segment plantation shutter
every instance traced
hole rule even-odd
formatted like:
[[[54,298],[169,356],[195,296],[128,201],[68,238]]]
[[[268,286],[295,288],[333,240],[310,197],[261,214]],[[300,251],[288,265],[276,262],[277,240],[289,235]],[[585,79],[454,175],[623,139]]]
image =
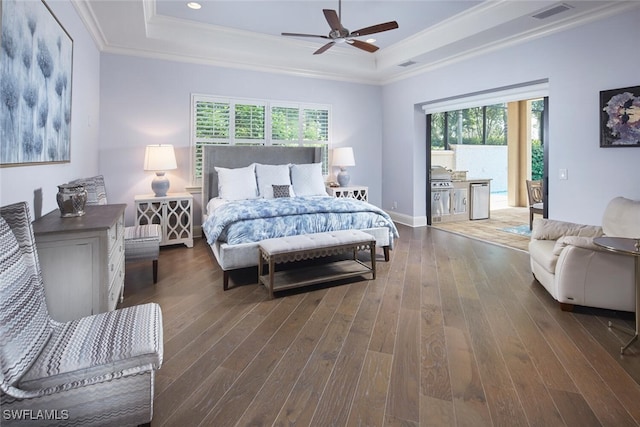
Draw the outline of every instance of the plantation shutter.
[[[303,109],[303,141],[307,142],[327,142],[329,138],[329,111],[325,109]]]
[[[202,146],[208,144],[229,144],[229,130],[231,106],[229,102],[220,102],[195,99],[194,112],[195,119],[194,128],[195,154],[194,173],[197,178],[202,177]]]
[[[300,121],[300,110],[298,107],[276,106],[271,106],[271,140],[272,144],[288,144],[295,143],[297,146],[300,139],[301,128]]]
[[[240,143],[244,142],[254,144],[259,141],[264,142],[265,140],[265,105],[245,104],[236,103],[235,106],[235,125],[234,136],[236,143]]]
[[[191,139],[193,159],[192,168],[193,184],[198,185],[202,176],[203,146],[212,144],[313,146],[322,148],[323,173],[328,175],[328,157],[330,106],[315,104],[302,104],[284,101],[270,101],[250,99],[232,99],[192,94]]]

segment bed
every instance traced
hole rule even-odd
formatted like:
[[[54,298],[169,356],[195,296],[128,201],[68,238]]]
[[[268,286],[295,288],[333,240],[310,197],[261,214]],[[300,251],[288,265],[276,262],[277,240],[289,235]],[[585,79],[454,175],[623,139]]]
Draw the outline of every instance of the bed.
[[[398,235],[397,229],[387,214],[373,205],[353,199],[337,199],[326,194],[323,182],[318,182],[315,169],[321,167],[321,148],[310,147],[251,146],[203,146],[202,198],[203,214],[203,232],[219,265],[223,271],[223,290],[229,289],[229,272],[238,269],[258,266],[258,242],[263,239],[295,234],[304,234],[342,229],[360,229],[372,235],[376,240],[376,246],[383,249],[385,261],[389,261],[389,251]],[[276,181],[285,168],[291,176],[288,183],[278,182],[283,185],[266,185]],[[252,169],[256,188],[249,188]],[[313,179],[301,179],[312,173]]]

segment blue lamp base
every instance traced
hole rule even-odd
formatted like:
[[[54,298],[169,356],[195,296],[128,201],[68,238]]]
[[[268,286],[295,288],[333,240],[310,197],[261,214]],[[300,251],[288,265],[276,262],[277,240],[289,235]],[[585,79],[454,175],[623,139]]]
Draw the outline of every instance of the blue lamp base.
[[[341,187],[347,187],[350,181],[350,176],[346,171],[346,169],[342,168],[341,169],[341,170],[337,176],[337,178],[338,182]]]
[[[156,176],[153,180],[151,186],[154,193],[156,197],[163,197],[167,195],[167,192],[170,186],[170,180],[165,176],[165,172],[156,172]]]

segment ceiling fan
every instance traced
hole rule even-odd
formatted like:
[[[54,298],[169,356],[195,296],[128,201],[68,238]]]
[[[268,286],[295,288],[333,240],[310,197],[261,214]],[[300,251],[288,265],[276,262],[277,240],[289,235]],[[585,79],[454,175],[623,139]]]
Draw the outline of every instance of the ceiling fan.
[[[330,41],[315,51],[314,55],[323,53],[335,44],[346,43],[368,52],[376,52],[379,48],[372,44],[355,39],[358,37],[382,32],[390,30],[397,29],[398,25],[396,21],[392,21],[367,27],[351,32],[341,24],[341,0],[339,0],[339,13],[331,9],[323,9],[324,15],[331,29],[328,35],[319,35],[295,33],[282,33],[283,36],[306,37],[311,37],[327,39]]]

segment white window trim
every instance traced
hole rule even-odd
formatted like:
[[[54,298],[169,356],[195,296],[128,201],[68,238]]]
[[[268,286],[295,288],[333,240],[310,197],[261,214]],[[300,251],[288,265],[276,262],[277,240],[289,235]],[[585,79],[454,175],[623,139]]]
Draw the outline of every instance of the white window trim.
[[[229,126],[229,139],[215,138],[222,144],[228,145],[243,144],[258,144],[268,146],[296,143],[300,146],[311,144],[326,144],[328,153],[331,148],[332,134],[332,106],[328,104],[305,103],[290,101],[271,100],[244,98],[234,98],[203,94],[191,93],[190,112],[190,172],[191,188],[199,188],[201,184],[201,177],[197,179],[195,175],[196,163],[195,149],[196,143],[196,127],[195,118],[197,101],[203,101],[229,104],[232,108]],[[236,104],[255,105],[265,106],[265,120],[264,139],[256,140],[236,140],[235,133],[235,108]],[[271,107],[280,107],[297,108],[299,116],[299,140],[291,141],[272,140]],[[327,141],[304,141],[304,110],[326,110],[328,118]]]
[[[472,108],[528,99],[542,98],[549,95],[549,84],[547,79],[543,80],[489,90],[432,101],[423,104],[422,108],[425,114],[429,114],[467,109]]]

